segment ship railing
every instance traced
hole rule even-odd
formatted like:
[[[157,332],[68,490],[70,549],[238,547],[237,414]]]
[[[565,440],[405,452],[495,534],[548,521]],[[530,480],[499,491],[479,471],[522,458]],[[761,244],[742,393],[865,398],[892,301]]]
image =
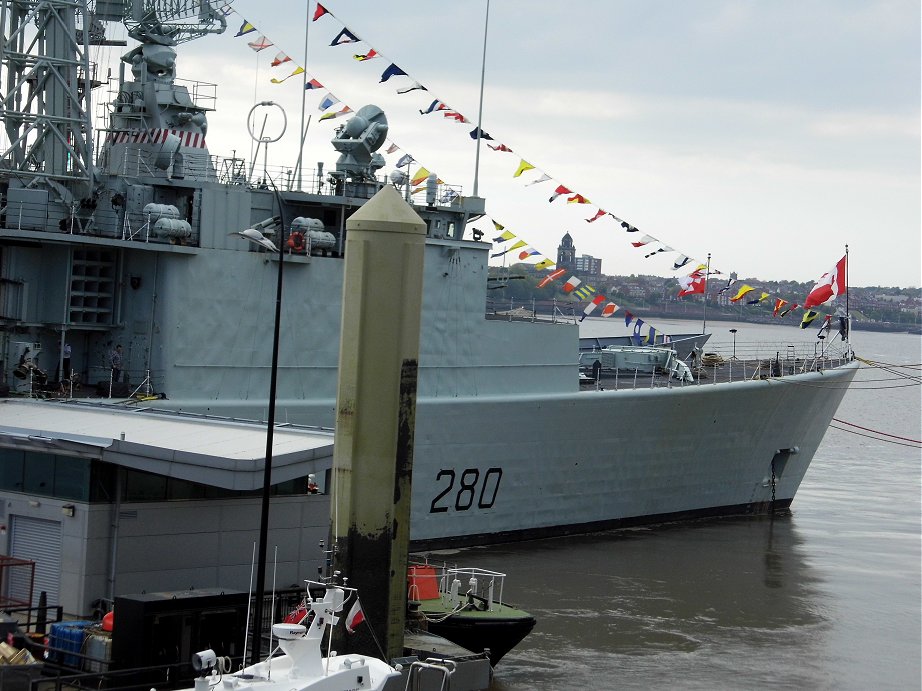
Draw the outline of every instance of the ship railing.
[[[47,200],[35,201],[17,199],[8,202],[0,210],[0,226],[8,230],[26,231],[60,232],[70,234],[87,234],[107,236],[106,228],[115,227],[111,221],[114,215],[107,219],[105,207],[95,207],[75,204],[63,215],[51,213],[52,208]],[[115,237],[114,232],[109,231],[108,235]]]
[[[493,611],[494,604],[502,603],[505,573],[474,567],[459,567],[445,563],[430,562],[428,558],[411,556],[409,562],[410,570],[408,592],[408,599],[420,599],[421,594],[432,591],[436,587],[440,598],[447,604],[457,605],[470,599],[478,599],[486,605],[488,611]]]
[[[216,110],[217,92],[217,84],[193,80],[175,78],[173,83],[179,86],[185,86],[189,94],[192,101],[196,106],[210,110]]]
[[[573,307],[553,305],[550,313],[545,313],[538,310],[547,307],[543,305],[537,306],[533,303],[506,299],[494,299],[488,296],[486,304],[485,318],[489,320],[525,321],[553,324],[574,324],[579,321]],[[501,283],[504,279],[498,279]]]
[[[695,381],[679,380],[671,376],[669,372],[639,368],[602,370],[603,378],[595,383],[596,388],[613,390],[711,385],[753,380],[783,378],[789,376],[834,369],[843,366],[854,359],[849,343],[839,342],[827,345],[821,339],[814,343],[762,343],[738,344],[709,344],[704,353],[689,355],[688,362]]]
[[[123,206],[112,206],[108,199],[100,201],[95,209],[76,208],[55,223],[54,219],[49,217],[47,204],[30,204],[23,202],[15,202],[7,206],[5,216],[0,221],[3,227],[16,230],[58,231],[65,234],[164,244],[174,244],[178,242],[176,238],[162,237],[153,231],[154,223],[157,219],[141,212],[122,212]],[[199,240],[197,229],[193,227],[190,237],[180,239],[183,245],[197,245]]]
[[[825,339],[813,341],[785,342],[748,342],[735,344],[724,342],[715,343],[711,341],[705,347],[705,352],[716,354],[727,360],[762,360],[776,358],[784,360],[796,360],[800,361],[821,358],[835,358],[846,355],[849,351],[849,344],[840,340],[837,333],[835,339]]]
[[[474,567],[468,567],[458,568],[446,568],[440,586],[440,592],[449,596],[452,591],[452,585],[455,580],[460,581],[459,593],[465,596],[471,596],[485,601],[488,611],[493,611],[494,604],[503,600],[503,593],[504,581],[506,574]]]
[[[255,163],[243,158],[212,155],[210,168],[215,171],[215,176],[209,179],[223,184],[238,185],[253,189],[277,189],[284,192],[298,192],[321,195],[355,197],[365,197],[367,184],[344,181],[321,169],[303,169],[299,180],[296,168],[290,166]],[[441,182],[436,187],[436,205],[447,206],[463,194],[463,186]],[[409,189],[408,202],[418,205],[427,205],[427,193],[424,182]],[[379,187],[390,183],[387,175],[376,175],[373,186]],[[404,186],[398,188],[406,199],[408,189]],[[196,174],[192,171],[186,174],[187,179]]]

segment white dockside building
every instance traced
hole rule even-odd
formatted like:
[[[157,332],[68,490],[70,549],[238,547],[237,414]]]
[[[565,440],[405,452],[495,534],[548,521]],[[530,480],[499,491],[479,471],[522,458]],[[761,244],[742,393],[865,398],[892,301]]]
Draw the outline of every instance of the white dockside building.
[[[247,589],[258,528],[267,429],[265,424],[151,410],[140,405],[110,405],[0,399],[0,553],[35,562],[31,601],[36,605],[41,591],[46,592],[48,605],[61,605],[67,615],[89,614],[99,601],[130,593],[209,588]],[[323,559],[318,543],[328,537],[329,499],[323,492],[332,466],[333,431],[280,424],[274,434],[269,546],[270,578],[276,545],[279,549],[276,582],[282,588],[315,574]],[[7,602],[29,602],[31,569],[8,566],[0,570],[0,598]]]

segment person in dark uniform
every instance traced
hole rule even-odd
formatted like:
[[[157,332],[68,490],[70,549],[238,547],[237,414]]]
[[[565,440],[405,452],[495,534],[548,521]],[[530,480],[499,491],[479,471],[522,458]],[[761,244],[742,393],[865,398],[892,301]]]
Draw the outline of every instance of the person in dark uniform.
[[[122,345],[118,344],[110,353],[110,361],[112,376],[112,381],[116,383],[120,382],[122,367]]]
[[[72,351],[69,343],[65,343],[63,350],[63,369],[61,379],[63,380],[70,381],[71,377],[71,355]]]

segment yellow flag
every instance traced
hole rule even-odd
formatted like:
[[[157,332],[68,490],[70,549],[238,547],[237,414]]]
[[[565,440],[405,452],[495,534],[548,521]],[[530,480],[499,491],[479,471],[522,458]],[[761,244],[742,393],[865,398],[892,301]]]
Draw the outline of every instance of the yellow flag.
[[[737,302],[748,293],[755,289],[751,286],[744,284],[739,290],[735,297],[731,298],[730,302]]]
[[[811,310],[807,310],[802,318],[801,329],[805,328],[818,316],[819,312]]]
[[[512,232],[508,231],[504,231],[496,238],[493,240],[497,242],[503,241],[513,240],[516,236]]]
[[[304,69],[301,67],[297,67],[292,73],[282,79],[272,78],[271,82],[275,84],[280,84],[292,77],[299,74],[303,73]]]
[[[519,166],[512,177],[519,177],[523,172],[532,169],[536,167],[532,165],[523,159],[520,162]]]
[[[552,260],[545,258],[534,265],[537,269],[541,270],[546,269],[555,265],[555,264]]]
[[[427,179],[430,173],[425,167],[420,167],[416,174],[415,174],[411,180],[411,185],[418,185]]]

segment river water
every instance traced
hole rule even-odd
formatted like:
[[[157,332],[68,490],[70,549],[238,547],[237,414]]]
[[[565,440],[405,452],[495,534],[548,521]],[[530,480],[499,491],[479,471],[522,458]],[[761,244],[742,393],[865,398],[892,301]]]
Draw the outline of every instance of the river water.
[[[446,558],[507,573],[505,598],[536,615],[538,627],[498,665],[493,690],[502,691],[533,689],[583,689],[720,688],[919,689],[922,634],[920,567],[920,445],[899,445],[830,428],[788,513],[774,518],[729,518],[463,550]],[[882,369],[862,369],[837,412],[837,419],[913,440],[922,439],[919,386]],[[852,340],[857,356],[880,362],[918,366],[909,372],[919,378],[922,342],[918,335],[857,332]],[[788,327],[712,322],[711,346],[732,346],[730,328],[736,328],[739,349],[752,342],[813,339],[816,329],[804,332]],[[674,332],[700,330],[700,324],[668,322],[656,326]],[[586,320],[583,335],[607,334],[603,320]],[[834,422],[834,426],[869,433]]]

